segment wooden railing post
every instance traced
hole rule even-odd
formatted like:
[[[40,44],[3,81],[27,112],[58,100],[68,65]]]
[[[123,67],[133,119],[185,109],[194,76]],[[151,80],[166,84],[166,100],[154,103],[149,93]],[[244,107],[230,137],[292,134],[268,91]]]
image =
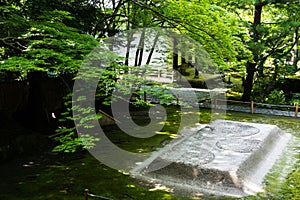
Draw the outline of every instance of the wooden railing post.
[[[299,117],[298,116],[298,111],[299,107],[298,102],[295,106],[295,118]]]
[[[85,188],[84,193],[85,200],[88,200],[88,197],[89,191],[90,190],[86,189]]]
[[[254,111],[254,101],[251,101],[251,112],[253,115]]]
[[[161,72],[162,71],[158,70],[158,80],[160,80],[161,76]]]

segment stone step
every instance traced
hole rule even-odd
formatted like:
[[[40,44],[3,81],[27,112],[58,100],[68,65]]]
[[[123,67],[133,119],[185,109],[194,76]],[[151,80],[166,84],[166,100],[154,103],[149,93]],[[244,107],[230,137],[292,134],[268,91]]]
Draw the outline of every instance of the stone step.
[[[291,135],[283,132],[276,126],[272,125],[249,123],[236,122],[223,120],[218,120],[205,127],[188,128],[183,130],[182,137],[172,142],[156,152],[148,159],[131,171],[132,175],[137,178],[149,181],[160,183],[182,192],[191,194],[200,193],[212,194],[218,196],[234,196],[238,197],[255,194],[259,192],[263,191],[263,181],[265,176],[279,158],[292,137]]]

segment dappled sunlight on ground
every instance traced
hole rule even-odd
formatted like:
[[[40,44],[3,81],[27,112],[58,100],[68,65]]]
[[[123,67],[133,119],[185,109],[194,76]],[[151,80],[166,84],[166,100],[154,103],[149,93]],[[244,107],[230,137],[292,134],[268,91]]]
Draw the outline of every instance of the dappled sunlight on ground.
[[[32,200],[33,199],[59,199],[82,200],[84,189],[88,188],[92,193],[114,199],[141,199],[145,200],[164,199],[189,199],[187,198],[178,198],[169,193],[169,190],[165,191],[164,186],[154,184],[148,188],[143,188],[133,179],[126,174],[117,171],[103,165],[97,160],[87,153],[79,152],[75,154],[56,154],[48,152],[39,152],[35,157],[18,159],[0,164],[0,175],[1,179],[0,188],[0,199]],[[135,138],[123,133],[117,128],[112,126],[105,129],[106,135],[118,146],[129,151],[136,152],[151,152],[163,146],[169,140],[176,137],[178,131],[181,114],[173,108],[168,110],[168,114],[167,122],[161,131],[155,133],[157,134],[151,138],[141,139]],[[278,117],[254,114],[255,115],[235,112],[228,112],[225,119],[237,121],[260,123],[273,124],[297,137],[300,137],[299,123],[299,119],[287,117]],[[288,196],[290,200],[295,197],[300,197],[299,183],[299,163],[294,168],[294,172],[279,186],[280,190],[275,193],[268,192],[269,197],[277,196],[281,197]],[[199,119],[200,124],[209,123],[211,110],[201,109],[199,113],[188,113],[195,115],[200,114]],[[267,199],[268,197],[257,195],[254,199]],[[299,158],[300,153],[299,148],[294,150]],[[276,185],[276,182],[268,185]]]

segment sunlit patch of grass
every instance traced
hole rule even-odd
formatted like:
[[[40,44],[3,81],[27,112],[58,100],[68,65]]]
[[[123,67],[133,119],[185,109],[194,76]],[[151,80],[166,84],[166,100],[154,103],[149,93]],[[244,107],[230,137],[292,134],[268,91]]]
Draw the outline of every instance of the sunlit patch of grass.
[[[243,93],[242,92],[234,91],[229,91],[226,93],[226,97],[229,99],[241,99]]]
[[[168,132],[156,132],[156,134],[167,135],[168,135],[169,138],[173,139],[178,137],[178,134],[176,133],[172,134]]]

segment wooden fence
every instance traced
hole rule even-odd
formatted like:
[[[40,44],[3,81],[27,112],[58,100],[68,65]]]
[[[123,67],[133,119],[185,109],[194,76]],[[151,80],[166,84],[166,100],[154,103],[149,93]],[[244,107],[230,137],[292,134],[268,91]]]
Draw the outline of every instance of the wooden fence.
[[[253,101],[249,102],[237,101],[232,100],[214,99],[213,102],[213,107],[216,108],[218,107],[218,102],[226,101],[226,104],[230,103],[232,105],[237,105],[235,104],[242,105],[246,106],[245,105],[249,107],[249,111],[253,114],[254,114],[256,109],[285,109],[294,112],[294,117],[297,118],[298,118],[299,106],[298,104],[292,105],[281,105],[271,104],[261,103],[257,103]]]
[[[205,106],[208,108],[221,109],[222,105],[226,105],[226,109],[229,110],[228,107],[231,106],[239,106],[243,107],[243,110],[237,110],[235,111],[245,112],[245,108],[250,108],[246,112],[249,112],[253,114],[256,113],[260,113],[264,114],[263,112],[259,112],[259,109],[263,109],[270,111],[278,111],[276,112],[280,114],[273,114],[276,115],[281,115],[280,112],[288,111],[289,115],[282,114],[282,115],[287,116],[291,116],[291,112],[293,112],[294,117],[298,119],[299,106],[298,104],[292,105],[279,105],[273,104],[259,103],[252,101],[248,102],[231,100],[223,99],[211,98],[210,94],[205,96],[202,97],[204,98],[199,99],[198,98],[199,102],[210,102],[209,106]],[[148,97],[156,97],[152,95],[148,95],[145,91],[141,97],[144,101],[146,101],[154,103],[158,103],[159,101],[159,97],[154,98],[154,100]],[[178,105],[180,104],[178,95],[174,94],[175,102],[173,102],[173,104]]]

